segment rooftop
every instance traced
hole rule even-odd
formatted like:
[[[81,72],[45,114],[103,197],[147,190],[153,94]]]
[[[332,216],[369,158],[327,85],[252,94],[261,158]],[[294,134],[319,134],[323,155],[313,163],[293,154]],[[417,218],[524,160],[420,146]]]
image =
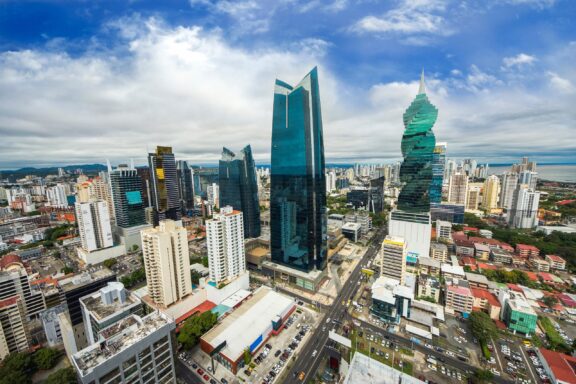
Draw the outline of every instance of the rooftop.
[[[452,274],[454,275],[465,276],[465,273],[463,267],[459,265],[455,266],[451,264],[445,263],[441,266],[442,273]]]
[[[456,294],[463,296],[472,296],[472,293],[470,289],[465,287],[453,285],[449,285],[448,287],[447,285],[447,291]]]
[[[539,348],[539,352],[546,361],[556,379],[565,383],[576,384],[576,358],[571,356],[541,348]]]
[[[440,268],[441,264],[442,263],[438,260],[433,259],[428,257],[421,257],[419,258],[418,259],[418,264],[421,265],[436,268]]]
[[[520,298],[517,296],[518,297],[508,300],[508,303],[513,311],[516,311],[521,312],[525,314],[530,314],[535,316],[537,315],[536,313],[527,300]]]
[[[406,374],[356,351],[350,364],[348,372],[344,381],[344,384],[354,384],[358,383],[375,384],[393,384],[397,383],[408,384],[423,384],[424,382],[416,378]]]
[[[101,321],[116,313],[122,312],[129,308],[140,304],[140,300],[135,296],[126,291],[125,297],[123,303],[118,297],[114,297],[110,305],[103,302],[103,294],[101,289],[80,299],[80,301],[92,315],[96,320]]]
[[[530,251],[539,252],[539,249],[536,247],[532,245],[522,244],[518,244],[517,243],[516,248],[518,251]]]
[[[555,255],[546,255],[546,257],[552,261],[557,262],[564,262],[565,260],[559,256]]]
[[[475,298],[479,298],[482,299],[487,300],[490,305],[494,306],[501,307],[501,306],[497,298],[493,294],[486,290],[477,288],[471,288],[472,293]]]
[[[174,322],[165,315],[157,311],[144,317],[140,317],[136,315],[132,315],[124,319],[112,326],[103,330],[100,334],[104,337],[103,341],[94,344],[76,353],[72,357],[72,362],[83,377],[89,374],[94,368],[107,361],[113,358],[125,349],[134,345],[153,333],[165,327],[167,333],[175,327]]]
[[[114,272],[107,268],[101,268],[94,270],[90,271],[86,271],[61,280],[59,281],[59,285],[64,292],[75,289],[79,287],[93,282],[99,280],[113,276],[115,276]]]
[[[484,284],[488,284],[489,281],[485,275],[479,274],[466,272],[465,274],[467,280],[472,282]]]
[[[254,292],[252,297],[247,300],[237,309],[229,314],[223,321],[208,332],[201,339],[215,347],[226,341],[226,345],[221,352],[234,361],[241,356],[246,348],[251,346],[252,343],[270,327],[272,326],[272,321],[279,315],[285,314],[290,307],[294,305],[294,300],[265,286],[262,286]]]

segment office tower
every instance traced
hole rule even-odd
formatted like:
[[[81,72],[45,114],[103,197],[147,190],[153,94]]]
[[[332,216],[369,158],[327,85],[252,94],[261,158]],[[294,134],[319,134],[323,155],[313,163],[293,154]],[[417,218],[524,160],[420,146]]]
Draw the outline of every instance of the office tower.
[[[24,352],[28,352],[30,345],[29,346],[30,337],[26,325],[25,311],[21,297],[16,295],[5,299],[0,300],[0,360],[2,360],[11,353]]]
[[[25,321],[28,321],[39,318],[41,312],[45,309],[45,305],[42,293],[39,291],[33,290],[29,282],[29,277],[25,266],[22,262],[19,256],[13,254],[9,254],[4,256],[0,262],[1,267],[0,274],[0,301],[9,300],[12,296],[17,296],[22,299],[21,304],[23,308]]]
[[[466,205],[466,201],[468,185],[468,176],[465,172],[461,171],[457,171],[449,177],[448,197],[448,203],[455,204]]]
[[[447,142],[440,142],[435,145],[432,160],[432,178],[430,186],[430,203],[435,204],[440,204],[442,201],[442,188],[444,180],[445,167],[446,163],[446,156]]]
[[[108,327],[133,314],[142,315],[142,304],[140,299],[125,289],[123,284],[119,282],[109,282],[108,285],[95,292],[81,298],[80,302],[85,328],[85,332],[89,345],[99,342],[101,331]]]
[[[244,272],[246,269],[246,263],[244,243],[244,226],[243,213],[234,209],[230,206],[226,206],[221,209],[220,214],[215,214],[213,219],[206,222],[206,228],[209,272],[211,280],[218,283],[226,280],[230,280]]]
[[[145,208],[153,206],[152,205],[151,179],[150,172],[150,167],[138,167],[136,169],[138,176],[142,179],[143,195],[143,204]]]
[[[466,210],[470,210],[474,211],[478,210],[479,204],[480,204],[481,196],[482,184],[478,183],[470,183],[467,188],[466,195]]]
[[[404,282],[404,276],[406,272],[406,266],[407,246],[403,238],[388,235],[382,243],[381,254],[382,259],[381,266],[381,271],[380,275],[398,280],[402,285]]]
[[[412,259],[420,257],[428,257],[430,249],[431,222],[430,213],[430,186],[432,179],[432,162],[435,145],[435,139],[432,129],[437,117],[438,111],[430,102],[425,91],[424,75],[422,72],[418,94],[404,114],[403,119],[405,129],[401,145],[404,161],[400,168],[400,180],[403,184],[397,203],[397,208],[391,212],[389,223],[389,232],[391,236],[402,238],[406,244],[408,256]]]
[[[514,194],[518,185],[518,174],[510,172],[505,172],[502,176],[500,195],[500,206],[505,209],[508,210],[512,209],[513,200]]]
[[[483,192],[482,208],[489,212],[494,209],[498,208],[498,199],[500,187],[500,180],[496,175],[492,175],[487,177],[484,183]]]
[[[146,224],[144,212],[143,187],[142,180],[135,169],[131,169],[124,165],[119,165],[116,169],[110,172],[111,193],[114,207],[116,226],[124,228],[128,228]]]
[[[110,327],[101,333],[101,342],[92,345],[74,354],[70,359],[82,384],[103,383],[176,383],[176,377],[174,361],[175,350],[173,334],[176,326],[173,320],[160,312],[156,311],[146,316],[131,315]]]
[[[143,256],[149,295],[154,302],[160,306],[167,307],[192,293],[188,244],[186,229],[176,222],[171,220],[162,220],[157,227],[141,231]]]
[[[99,200],[86,203],[75,203],[76,215],[83,250],[90,252],[113,246],[113,239],[107,202]]]
[[[68,208],[68,203],[66,189],[65,185],[60,183],[55,186],[47,188],[46,191],[46,196],[48,201],[48,205],[55,208]]]
[[[187,162],[181,160],[177,162],[177,175],[179,188],[178,189],[180,194],[179,196],[181,209],[183,213],[187,214],[191,213],[194,209],[194,173],[193,169],[189,167]]]
[[[223,148],[222,157],[219,163],[219,205],[223,207],[229,206],[238,211],[242,211],[244,226],[244,234],[245,238],[254,238],[259,237],[261,233],[260,218],[260,211],[258,195],[258,188],[256,177],[255,166],[250,145],[246,145],[238,154],[235,154],[227,148]]]
[[[155,153],[149,153],[148,159],[150,170],[150,177],[152,204],[155,212],[155,223],[166,219],[177,220],[181,219],[178,182],[177,175],[175,158],[171,147],[166,147],[158,146]]]
[[[282,81],[276,80],[274,98],[271,160],[271,193],[270,204],[271,226],[271,261],[305,272],[325,269],[327,261],[327,231],[325,166],[321,110],[317,68],[314,68],[300,83],[293,87]]]
[[[525,184],[520,184],[515,191],[511,209],[509,211],[508,222],[511,227],[516,228],[534,228],[538,223],[538,211],[540,192],[532,190]]]
[[[368,200],[368,210],[373,213],[381,213],[384,209],[384,191],[385,177],[381,176],[370,180],[370,184]]]
[[[203,199],[207,199],[208,187],[214,184],[218,185],[219,181],[219,169],[215,167],[213,168],[200,168],[195,170],[194,177],[194,184],[195,194],[202,197]]]

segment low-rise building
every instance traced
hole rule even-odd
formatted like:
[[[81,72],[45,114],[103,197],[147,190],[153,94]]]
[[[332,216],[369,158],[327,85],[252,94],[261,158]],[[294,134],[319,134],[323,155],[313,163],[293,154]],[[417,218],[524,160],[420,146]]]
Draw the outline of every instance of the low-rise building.
[[[482,274],[466,272],[465,275],[466,275],[466,279],[471,287],[486,289],[488,289],[490,283],[486,276],[482,275]]]
[[[492,248],[490,252],[490,256],[492,261],[496,263],[508,264],[512,264],[513,259],[513,255],[506,251],[502,249],[498,248]]]
[[[385,276],[381,276],[373,283],[371,288],[372,304],[370,310],[371,313],[382,321],[389,323],[399,323],[401,317],[409,317],[411,303],[414,299],[414,287],[402,285],[399,280],[391,278]]]
[[[468,240],[460,239],[454,239],[454,242],[456,246],[456,254],[459,256],[467,256],[474,257],[474,253],[475,251],[474,247],[474,243]]]
[[[435,242],[432,242],[430,248],[430,258],[431,258],[438,261],[442,263],[446,262],[448,258],[448,248],[446,244],[439,243]]]
[[[424,297],[433,298],[437,304],[439,302],[441,287],[439,279],[433,276],[428,275],[424,274],[420,274],[418,277],[418,297],[420,298]]]
[[[444,278],[464,278],[465,276],[464,268],[462,266],[446,263],[445,263],[441,265],[441,273]]]
[[[507,293],[503,293],[499,299],[502,304],[503,301],[502,320],[507,326],[511,330],[515,333],[518,332],[528,336],[533,335],[537,325],[537,314],[527,301],[519,294],[512,292]]]
[[[362,226],[360,223],[354,222],[348,222],[344,224],[343,224],[341,228],[342,235],[349,239],[349,240],[353,242],[357,242],[360,238],[362,234]]]
[[[439,241],[443,241],[450,242],[452,239],[451,233],[452,227],[452,223],[445,221],[441,220],[437,220],[436,223],[436,240]]]
[[[538,257],[540,253],[540,250],[536,247],[532,245],[521,244],[517,244],[516,247],[516,252],[520,257],[527,258],[534,257]]]
[[[529,261],[530,265],[531,268],[536,271],[541,272],[549,272],[550,270],[550,264],[546,260],[542,259],[539,257],[531,257]]]
[[[224,318],[224,320],[201,337],[200,344],[202,351],[211,355],[225,367],[235,374],[244,366],[244,352],[247,348],[252,354],[262,346],[270,336],[278,334],[281,330],[283,323],[295,309],[295,303],[293,299],[281,294],[266,286],[262,286],[255,291],[252,296],[239,307]]]
[[[453,312],[461,314],[463,317],[467,317],[471,313],[473,309],[474,299],[472,292],[469,287],[464,286],[457,284],[453,284],[446,287],[446,301],[445,305],[447,309],[452,310]]]
[[[566,263],[564,259],[559,256],[555,255],[546,255],[545,259],[549,264],[551,269],[558,270],[565,270],[566,268]]]
[[[496,296],[487,290],[478,288],[471,288],[472,293],[474,297],[474,308],[478,308],[485,312],[489,315],[491,319],[496,320],[500,320],[501,309],[501,305],[498,300]]]
[[[173,333],[175,329],[175,323],[167,316],[158,311],[156,311],[144,317],[132,315],[101,331],[99,341],[76,353],[71,357],[72,364],[83,384],[125,383],[176,383],[175,367],[173,356],[175,352]]]
[[[576,384],[576,357],[553,351],[542,348],[538,348],[536,351],[537,356],[542,363],[544,369],[551,382],[554,384]]]
[[[440,276],[441,266],[441,262],[435,259],[424,257],[420,257],[422,258],[418,258],[418,273],[435,276]]]
[[[480,260],[487,261],[489,260],[490,254],[490,247],[487,245],[480,243],[474,243],[474,250],[475,258]]]

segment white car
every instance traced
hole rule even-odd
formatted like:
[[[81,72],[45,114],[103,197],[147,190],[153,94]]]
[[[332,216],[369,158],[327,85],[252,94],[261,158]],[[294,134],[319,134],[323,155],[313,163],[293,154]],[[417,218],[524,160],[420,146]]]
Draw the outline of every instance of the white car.
[[[494,368],[492,368],[491,371],[495,376],[500,376],[500,372]]]
[[[315,356],[316,358],[317,352],[317,350],[314,350],[312,354],[313,359]]]

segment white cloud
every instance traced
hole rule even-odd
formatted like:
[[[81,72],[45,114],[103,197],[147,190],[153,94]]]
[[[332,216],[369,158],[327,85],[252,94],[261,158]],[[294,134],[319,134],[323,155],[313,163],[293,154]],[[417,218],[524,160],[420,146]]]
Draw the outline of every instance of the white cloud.
[[[507,69],[513,67],[520,67],[533,64],[537,61],[537,57],[523,53],[518,54],[518,55],[510,57],[505,57],[503,60],[503,69]]]
[[[232,29],[233,33],[240,35],[265,33],[269,30],[270,24],[270,19],[275,12],[275,8],[271,8],[261,5],[259,1],[255,0],[217,0],[213,1],[207,0],[189,0],[191,7],[202,6],[206,7],[216,14],[227,15],[235,21],[235,25]]]
[[[352,26],[353,31],[361,33],[395,33],[407,35],[417,34],[448,35],[452,33],[452,29],[448,25],[445,18],[444,13],[446,9],[446,2],[435,0],[405,0],[398,7],[387,12],[381,16],[366,16]]]
[[[197,27],[168,27],[158,20],[126,19],[124,27],[117,51],[130,54],[111,56],[109,52],[93,51],[74,57],[52,50],[33,50],[1,53],[0,61],[0,168],[60,163],[83,163],[102,162],[106,157],[117,163],[133,157],[141,164],[145,163],[146,150],[158,145],[172,145],[179,159],[200,163],[213,162],[219,158],[222,145],[235,149],[251,143],[257,161],[269,162],[272,116],[273,85],[275,77],[296,84],[314,65],[319,64],[326,153],[328,161],[372,160],[377,161],[400,157],[400,142],[403,131],[402,115],[416,94],[418,73],[414,73],[414,81],[381,83],[364,90],[339,79],[324,66],[324,52],[330,48],[329,43],[319,39],[308,39],[290,46],[253,50],[243,48],[227,40],[218,31],[207,31]],[[574,152],[573,123],[576,119],[573,94],[557,92],[558,87],[571,91],[569,76],[562,69],[548,75],[549,84],[555,88],[529,92],[504,85],[500,79],[476,66],[444,80],[433,74],[427,76],[430,99],[441,111],[435,130],[438,140],[450,142],[450,156],[487,156],[499,160],[502,153],[527,154],[553,149],[559,153]]]
[[[574,93],[576,89],[570,80],[561,77],[556,73],[549,71],[546,74],[549,79],[551,87],[555,90],[564,93]]]
[[[554,6],[556,2],[556,0],[497,0],[497,2],[506,4],[517,5],[525,5],[540,8],[548,8]]]

